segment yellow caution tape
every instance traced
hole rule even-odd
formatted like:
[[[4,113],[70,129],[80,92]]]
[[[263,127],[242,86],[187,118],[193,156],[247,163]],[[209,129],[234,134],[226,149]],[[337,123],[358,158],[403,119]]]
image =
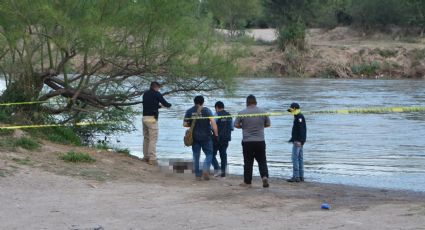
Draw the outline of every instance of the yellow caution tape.
[[[372,108],[348,109],[333,110],[313,111],[307,112],[302,113],[304,114],[360,114],[383,113],[391,113],[414,112],[420,112],[425,111],[425,107],[376,107]],[[233,118],[255,117],[270,116],[282,116],[290,114],[289,112],[273,112],[271,113],[249,114],[226,115],[224,116],[194,117],[190,118],[182,118],[185,120],[212,119]]]
[[[0,129],[18,129],[37,128],[58,127],[62,127],[81,126],[102,125],[107,124],[113,124],[117,122],[77,122],[79,123],[71,124],[54,124],[36,125],[28,125],[10,126],[0,126]]]
[[[40,104],[46,103],[48,101],[33,101],[29,102],[18,102],[4,103],[0,103],[0,106],[7,106],[22,105]]]

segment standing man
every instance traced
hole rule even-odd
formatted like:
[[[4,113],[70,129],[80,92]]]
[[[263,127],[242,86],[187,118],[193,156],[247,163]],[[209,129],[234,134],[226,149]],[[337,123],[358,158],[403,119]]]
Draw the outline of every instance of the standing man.
[[[151,82],[150,89],[144,92],[143,97],[143,133],[144,137],[143,148],[143,153],[144,155],[143,160],[147,162],[151,165],[157,165],[156,148],[157,141],[158,135],[158,122],[159,108],[163,107],[170,108],[171,104],[167,102],[159,91],[160,87],[160,83],[156,82]]]
[[[213,137],[216,141],[218,138],[218,133],[217,126],[215,121],[212,117],[212,113],[210,109],[203,107],[204,101],[203,96],[196,96],[194,99],[194,106],[186,111],[185,118],[183,125],[185,127],[191,127],[192,122],[195,122],[193,133],[193,142],[192,146],[194,166],[195,170],[195,175],[197,180],[201,180],[203,176],[203,180],[209,180],[209,172],[213,155],[213,142],[211,138],[211,130],[213,130]],[[202,172],[201,173],[200,166],[200,156],[201,148],[206,155],[205,159]],[[201,118],[204,117],[203,119],[190,119],[193,118]]]
[[[233,130],[233,120],[231,116],[230,118],[230,113],[224,110],[224,103],[220,101],[215,103],[216,116],[229,116],[225,117],[216,119],[218,130],[218,141],[214,141],[213,149],[213,153],[212,164],[214,168],[215,174],[214,176],[219,176],[224,177],[226,176],[227,158],[227,150],[229,143],[231,140],[231,133]],[[219,165],[216,156],[219,151],[221,162],[221,168]],[[219,168],[221,170],[219,173]]]
[[[252,174],[254,159],[257,161],[264,188],[269,187],[268,178],[269,177],[266,156],[266,147],[264,135],[264,128],[270,127],[271,123],[269,117],[265,115],[265,111],[257,107],[257,102],[255,96],[249,95],[246,100],[247,108],[238,113],[238,116],[235,121],[235,127],[243,129],[243,138],[242,142],[244,162],[244,183],[241,184],[242,187],[250,187],[252,180]],[[251,113],[254,116],[250,116]]]
[[[292,130],[292,136],[289,142],[293,143],[292,153],[293,173],[292,178],[287,180],[289,182],[304,182],[304,173],[303,150],[303,146],[306,141],[306,137],[307,131],[305,118],[301,112],[299,103],[292,103],[287,111],[294,115],[294,118]]]

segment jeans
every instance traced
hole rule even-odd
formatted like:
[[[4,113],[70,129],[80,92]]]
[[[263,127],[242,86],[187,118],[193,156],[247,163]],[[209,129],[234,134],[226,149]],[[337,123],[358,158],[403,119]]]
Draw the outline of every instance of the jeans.
[[[260,173],[261,178],[265,177],[269,178],[266,156],[266,145],[264,141],[259,141],[257,142],[242,142],[244,161],[244,182],[247,184],[251,184],[252,180],[252,175],[254,159],[257,161]]]
[[[292,152],[293,173],[293,178],[303,178],[304,176],[304,171],[303,152],[303,147],[301,144],[301,143],[294,142]]]
[[[201,148],[205,155],[206,155],[205,160],[203,166],[203,171],[205,172],[209,172],[213,155],[213,147],[212,140],[209,140],[205,141],[194,141],[192,147],[195,172],[195,176],[197,177],[201,177],[202,173],[201,169],[200,168],[200,158]]]
[[[215,171],[218,171],[220,167],[216,157],[217,153],[218,152],[219,152],[221,161],[221,172],[224,176],[226,172],[227,162],[227,150],[229,143],[229,142],[225,141],[227,142],[219,143],[219,145],[214,145],[213,148],[213,153],[212,164],[214,168]]]

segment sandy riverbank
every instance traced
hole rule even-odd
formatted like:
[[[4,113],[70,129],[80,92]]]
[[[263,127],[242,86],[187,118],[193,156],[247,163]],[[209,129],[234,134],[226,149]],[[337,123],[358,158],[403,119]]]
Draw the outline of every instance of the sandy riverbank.
[[[22,149],[0,151],[0,229],[97,229],[176,229],[423,229],[425,225],[425,194],[419,193],[382,190],[345,186],[314,183],[290,184],[278,179],[271,179],[271,188],[263,189],[259,180],[255,179],[253,188],[246,189],[238,186],[241,181],[241,177],[233,176],[224,179],[196,182],[192,175],[184,174],[166,173],[135,158],[121,154],[78,147],[65,146],[44,142],[42,148],[32,152]],[[97,160],[92,164],[70,164],[59,160],[58,156],[69,149],[87,152]],[[327,202],[332,206],[332,210],[320,210],[322,202]]]

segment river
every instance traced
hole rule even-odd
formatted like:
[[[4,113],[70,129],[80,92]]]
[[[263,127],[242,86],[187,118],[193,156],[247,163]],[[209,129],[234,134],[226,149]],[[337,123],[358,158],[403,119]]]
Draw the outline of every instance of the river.
[[[341,115],[329,114],[306,115],[308,130],[308,139],[304,149],[306,180],[320,182],[402,190],[425,191],[425,117],[423,112],[410,113],[360,114]],[[213,93],[203,94],[206,98],[205,106],[213,108],[215,102],[220,99],[225,103],[226,109],[233,114],[245,108],[245,97],[253,93],[257,98],[259,106],[270,112],[285,111],[291,102],[299,102],[304,111],[327,110],[349,108],[406,106],[425,106],[425,81],[407,80],[347,80],[257,78],[255,79],[238,79],[238,85],[232,96],[221,93]],[[186,109],[192,106],[192,97],[181,95],[166,98],[173,104],[173,108],[160,111],[159,121],[160,131],[157,151],[160,159],[176,158],[181,159],[191,159],[191,148],[184,147],[182,140],[185,130],[182,126],[182,118]],[[292,146],[286,142],[290,137],[292,118],[289,114],[285,116],[271,117],[272,127],[266,130],[266,137],[268,164],[271,177],[282,178],[289,178],[292,172],[290,158]],[[112,139],[113,144],[127,148],[136,156],[142,156],[142,132],[141,117],[136,117],[135,123],[138,130],[132,133],[120,135],[118,144]],[[229,169],[232,174],[242,174],[243,162],[241,147],[241,130],[235,130],[228,151]],[[254,174],[258,176],[258,170],[254,167]]]

